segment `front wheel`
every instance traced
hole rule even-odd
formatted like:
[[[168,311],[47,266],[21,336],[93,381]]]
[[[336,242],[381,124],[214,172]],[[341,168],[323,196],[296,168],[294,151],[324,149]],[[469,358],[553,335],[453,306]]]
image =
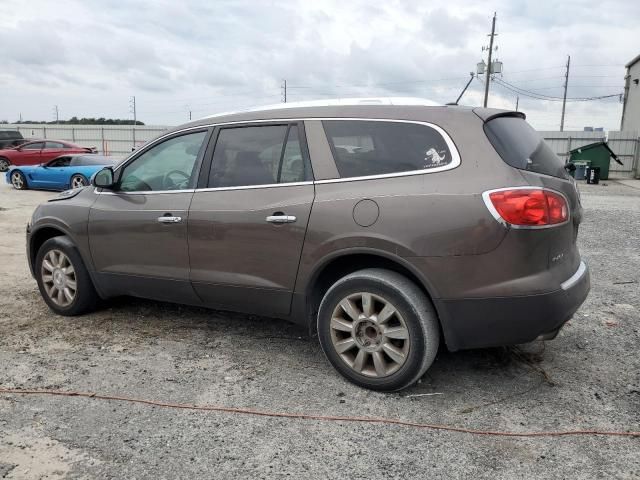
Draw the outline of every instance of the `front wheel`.
[[[46,240],[37,253],[34,271],[42,297],[49,307],[56,313],[67,316],[77,315],[88,312],[94,309],[98,302],[98,297],[88,272],[76,247],[68,236],[59,236]]]
[[[3,157],[1,158],[0,159],[0,172],[5,172],[9,169],[10,165],[10,161]]]
[[[11,178],[11,182],[14,188],[18,190],[23,190],[28,188],[28,185],[25,176],[19,171],[14,171],[13,173],[12,171],[10,178]]]
[[[77,174],[72,176],[70,182],[70,186],[72,189],[81,188],[89,184],[87,180],[84,176],[80,174]]]
[[[382,391],[396,391],[411,386],[422,376],[433,362],[439,346],[440,332],[437,316],[429,299],[414,283],[404,276],[392,271],[380,269],[368,269],[355,272],[342,278],[327,291],[320,305],[318,316],[318,335],[324,353],[338,372],[352,382],[365,388]]]

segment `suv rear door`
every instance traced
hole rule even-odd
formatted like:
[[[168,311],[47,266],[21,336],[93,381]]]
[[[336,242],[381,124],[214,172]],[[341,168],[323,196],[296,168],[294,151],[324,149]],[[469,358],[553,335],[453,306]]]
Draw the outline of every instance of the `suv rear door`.
[[[189,254],[191,266],[191,281],[200,298],[209,306],[238,311],[261,311],[268,315],[285,315],[289,313],[300,258],[314,195],[314,186],[302,123],[273,123],[221,126],[214,133],[216,140],[210,168],[201,178],[201,187],[194,194],[189,213]]]

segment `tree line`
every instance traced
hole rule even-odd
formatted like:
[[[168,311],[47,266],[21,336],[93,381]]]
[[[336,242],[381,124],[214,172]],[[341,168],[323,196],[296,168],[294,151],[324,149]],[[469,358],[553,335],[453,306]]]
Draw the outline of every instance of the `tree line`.
[[[78,118],[74,116],[67,120],[51,121],[35,121],[29,120],[17,121],[14,123],[27,124],[56,124],[79,125],[145,125],[142,121],[135,121],[128,119],[114,119],[101,117],[99,118]],[[0,124],[8,124],[8,120],[1,120]]]

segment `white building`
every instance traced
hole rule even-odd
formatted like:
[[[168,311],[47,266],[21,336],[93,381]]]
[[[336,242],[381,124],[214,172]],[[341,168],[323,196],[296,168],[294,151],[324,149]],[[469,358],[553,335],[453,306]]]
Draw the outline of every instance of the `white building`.
[[[621,127],[621,131],[633,131],[640,132],[640,55],[639,55],[625,65],[627,72],[625,79],[624,97]]]

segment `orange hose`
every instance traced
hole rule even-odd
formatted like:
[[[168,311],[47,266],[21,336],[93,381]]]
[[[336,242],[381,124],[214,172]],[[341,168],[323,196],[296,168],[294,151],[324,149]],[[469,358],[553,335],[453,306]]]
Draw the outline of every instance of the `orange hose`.
[[[640,437],[640,431],[606,431],[593,429],[583,430],[548,431],[528,432],[496,431],[472,429],[447,425],[420,423],[388,418],[374,417],[331,416],[315,414],[264,411],[245,408],[200,405],[165,402],[113,395],[106,395],[87,392],[50,390],[0,388],[0,394],[10,394],[27,395],[31,394],[72,397],[81,397],[144,404],[168,408],[221,412],[269,417],[301,419],[324,421],[374,423],[406,426],[411,427],[471,434],[478,435],[518,437],[542,437],[587,435],[633,437]]]

